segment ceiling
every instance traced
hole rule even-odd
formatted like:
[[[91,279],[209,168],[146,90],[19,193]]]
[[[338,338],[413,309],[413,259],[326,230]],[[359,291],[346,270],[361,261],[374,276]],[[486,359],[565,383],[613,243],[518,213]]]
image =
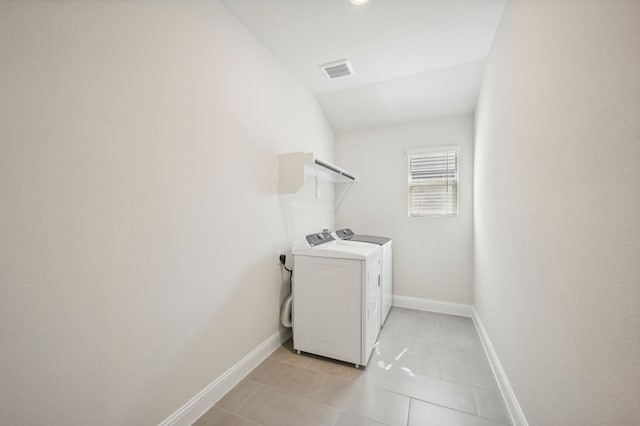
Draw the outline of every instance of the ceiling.
[[[426,118],[474,111],[486,58],[506,0],[372,0],[364,6],[356,6],[345,0],[222,0],[228,8],[289,70],[300,78],[316,96],[330,124],[337,133],[367,128],[386,126]],[[330,81],[318,66],[341,59],[349,59],[355,74]]]

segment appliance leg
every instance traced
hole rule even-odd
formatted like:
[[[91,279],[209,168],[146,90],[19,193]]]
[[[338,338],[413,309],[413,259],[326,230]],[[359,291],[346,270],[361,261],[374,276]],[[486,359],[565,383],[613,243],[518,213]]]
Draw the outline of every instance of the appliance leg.
[[[359,369],[359,364],[354,364],[356,369]]]
[[[301,351],[299,350],[297,350],[297,354],[300,355],[301,353]]]

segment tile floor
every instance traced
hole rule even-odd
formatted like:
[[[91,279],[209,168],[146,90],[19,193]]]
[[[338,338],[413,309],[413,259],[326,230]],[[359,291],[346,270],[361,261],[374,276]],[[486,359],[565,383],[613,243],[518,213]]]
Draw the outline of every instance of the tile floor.
[[[376,425],[401,426],[433,425],[490,426],[510,425],[511,421],[472,322],[469,318],[398,308],[394,307],[386,322],[367,367],[356,369],[352,365],[308,354],[295,354],[290,340],[279,348],[196,422],[196,426],[247,426],[251,425],[286,426],[372,426]]]

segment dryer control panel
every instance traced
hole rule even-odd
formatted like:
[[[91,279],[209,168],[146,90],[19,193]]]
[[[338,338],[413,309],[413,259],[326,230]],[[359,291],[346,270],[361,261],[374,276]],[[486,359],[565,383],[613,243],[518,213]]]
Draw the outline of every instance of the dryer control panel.
[[[320,232],[322,233],[308,234],[305,238],[310,247],[312,247],[329,242],[335,240],[329,232]]]
[[[350,239],[354,234],[352,230],[348,228],[344,228],[346,229],[342,229],[338,230],[335,232],[338,238],[341,239]]]

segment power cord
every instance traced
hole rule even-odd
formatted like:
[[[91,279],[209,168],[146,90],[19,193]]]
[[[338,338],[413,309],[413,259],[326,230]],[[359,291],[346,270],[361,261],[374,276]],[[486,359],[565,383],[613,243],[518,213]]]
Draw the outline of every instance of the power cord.
[[[285,254],[281,254],[279,257],[280,262],[285,270],[289,272],[292,276],[292,269],[287,268],[285,264],[286,262],[286,256]]]

